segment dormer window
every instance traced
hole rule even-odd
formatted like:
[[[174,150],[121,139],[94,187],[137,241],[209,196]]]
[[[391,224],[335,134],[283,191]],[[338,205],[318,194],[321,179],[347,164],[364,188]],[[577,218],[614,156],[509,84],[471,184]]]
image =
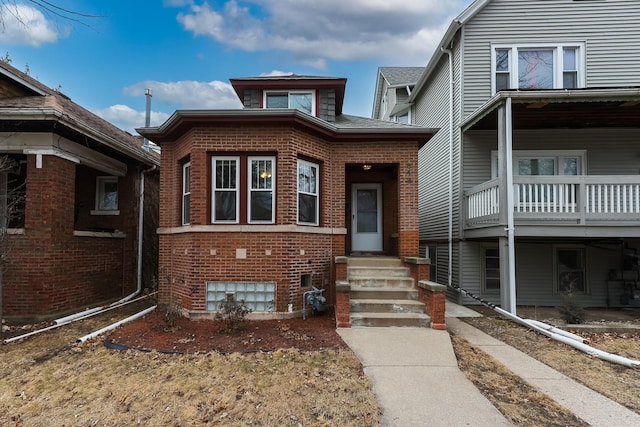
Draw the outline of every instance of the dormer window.
[[[265,92],[265,100],[264,104],[266,109],[275,109],[279,108],[284,109],[296,109],[311,115],[315,115],[315,97],[313,91],[278,91],[276,92]]]

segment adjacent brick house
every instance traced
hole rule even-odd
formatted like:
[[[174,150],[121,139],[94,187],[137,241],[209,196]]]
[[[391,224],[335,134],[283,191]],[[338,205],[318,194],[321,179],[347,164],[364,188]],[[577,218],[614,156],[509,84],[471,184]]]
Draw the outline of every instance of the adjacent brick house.
[[[0,175],[0,190],[2,230],[1,249],[4,255],[2,286],[3,316],[18,318],[42,318],[71,312],[125,296],[135,291],[139,284],[138,230],[141,178],[146,174],[147,182],[155,180],[150,170],[159,165],[158,154],[141,149],[142,141],[119,129],[81,107],[62,94],[49,88],[4,62],[0,62],[0,154],[11,163]],[[16,214],[7,218],[6,197],[17,193],[24,197]],[[154,206],[147,205],[146,216],[150,217]]]
[[[345,115],[341,113],[347,79],[293,75],[289,76],[234,79],[230,80],[245,108],[241,110],[178,110],[160,127],[137,129],[140,133],[162,147],[161,172],[159,289],[161,302],[180,305],[189,316],[204,315],[216,310],[226,292],[233,292],[257,312],[300,312],[304,293],[314,287],[325,289],[330,302],[335,298],[335,257],[356,254],[400,256],[418,256],[417,169],[417,151],[435,132],[430,129]]]

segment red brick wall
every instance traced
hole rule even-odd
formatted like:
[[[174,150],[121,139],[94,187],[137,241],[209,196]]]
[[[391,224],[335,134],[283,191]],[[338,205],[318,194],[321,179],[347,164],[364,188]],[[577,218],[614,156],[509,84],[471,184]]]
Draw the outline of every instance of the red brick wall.
[[[90,221],[97,228],[115,228],[124,233],[126,238],[79,237],[73,234],[77,206],[75,194],[77,186],[80,200],[93,200],[95,189],[95,174],[104,175],[79,166],[80,175],[76,176],[76,164],[54,156],[42,156],[42,168],[35,167],[35,154],[27,157],[27,172],[24,234],[9,236],[9,254],[4,275],[4,315],[23,318],[42,317],[82,309],[101,302],[123,296],[135,290],[137,222],[137,202],[135,185],[139,171],[131,166],[127,176],[119,179],[119,197],[120,215],[111,217],[85,217],[85,231],[90,228],[86,223]],[[80,219],[89,210],[95,208],[92,204],[80,208]],[[85,181],[92,181],[91,185],[81,183]]]
[[[274,281],[277,285],[275,309],[282,312],[290,302],[296,310],[300,309],[305,288],[300,288],[300,275],[313,272],[314,286],[327,288],[326,295],[329,301],[334,301],[334,256],[346,255],[345,216],[347,189],[345,180],[347,165],[357,163],[396,165],[397,172],[391,179],[387,178],[387,193],[397,200],[389,203],[389,228],[395,228],[399,234],[398,255],[418,255],[417,180],[417,143],[359,142],[334,143],[288,127],[198,127],[190,130],[177,140],[162,146],[160,213],[160,279],[161,303],[177,302],[187,309],[197,311],[205,309],[205,281]],[[240,154],[269,154],[276,155],[276,225],[295,226],[297,231],[281,230],[277,232],[250,232],[256,226],[248,226],[245,231],[219,232],[225,228],[211,225],[211,155]],[[320,227],[297,227],[297,161],[300,157],[320,164]],[[182,165],[186,158],[191,161],[191,227],[180,228]],[[247,249],[247,259],[236,259],[237,248]],[[336,234],[316,233],[330,229],[337,230]],[[196,226],[204,226],[195,233]]]

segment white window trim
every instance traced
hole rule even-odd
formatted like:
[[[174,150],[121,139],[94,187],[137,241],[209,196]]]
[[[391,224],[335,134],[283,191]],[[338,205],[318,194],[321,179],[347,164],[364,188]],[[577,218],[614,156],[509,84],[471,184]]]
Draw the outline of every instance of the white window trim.
[[[188,162],[182,165],[182,188],[181,211],[181,221],[182,225],[189,225],[190,223],[191,210],[189,205],[189,220],[185,222],[185,196],[191,195],[190,188],[188,192],[184,191],[186,186],[185,173],[186,169],[189,168],[189,179],[191,176],[191,164],[192,163]]]
[[[399,123],[398,118],[406,114],[408,119],[407,124],[411,124],[412,123],[412,119],[411,110],[410,108],[406,110],[401,112],[401,113],[394,115],[393,120],[394,118],[394,121]]]
[[[264,109],[267,109],[267,95],[284,94],[288,94],[288,109],[292,109],[290,106],[290,99],[289,95],[298,93],[301,94],[311,94],[311,111],[310,115],[316,116],[316,90],[269,90],[263,92],[263,103]]]
[[[517,57],[518,50],[552,49],[554,62],[554,78],[553,89],[559,89],[563,88],[563,73],[564,71],[562,50],[565,48],[576,48],[577,87],[582,88],[586,87],[586,65],[585,42],[582,41],[578,42],[552,43],[535,43],[531,44],[527,43],[517,44],[491,44],[491,93],[496,94],[496,50],[509,50],[509,70],[510,86],[511,90],[517,90],[519,74],[517,68],[518,64]]]
[[[296,167],[296,218],[297,224],[302,225],[318,226],[319,224],[320,191],[320,168],[319,164],[304,160],[298,159]],[[299,221],[299,194],[305,194],[312,195],[316,197],[315,222],[303,222]],[[306,165],[316,168],[316,193],[309,193],[300,191],[299,184],[299,171],[300,165]]]
[[[104,184],[109,183],[114,183],[118,184],[118,177],[114,176],[97,176],[96,179],[95,206],[95,209],[90,211],[90,215],[113,216],[120,215],[120,210],[116,208],[117,209],[100,209],[100,203],[101,197],[104,193]],[[119,187],[118,192],[119,194]]]
[[[579,168],[578,175],[586,175],[587,150],[514,150],[512,158],[513,172],[514,176],[518,176],[518,167],[517,169],[518,160],[524,158],[556,158],[556,166],[557,168],[564,158],[571,157],[577,157],[579,162],[578,168]],[[491,150],[491,175],[492,179],[497,178],[498,174],[498,150]],[[556,169],[556,175],[558,175],[558,171]]]
[[[248,156],[247,161],[247,222],[251,224],[271,224],[275,223],[276,181],[277,174],[276,173],[276,158],[273,156]],[[272,193],[271,220],[263,221],[265,220],[251,220],[251,195],[253,191],[267,191],[263,189],[252,189],[252,160],[268,160],[272,162],[272,184],[270,189]]]
[[[586,246],[582,245],[563,245],[559,244],[557,245],[553,245],[553,257],[552,261],[553,267],[553,289],[555,294],[562,294],[565,292],[559,289],[558,276],[558,263],[557,252],[559,249],[570,250],[582,250],[584,254],[583,264],[584,262],[584,291],[579,290],[573,292],[578,295],[590,295],[589,266],[589,254]]]
[[[240,220],[240,187],[241,189],[240,172],[241,166],[240,164],[240,156],[213,156],[211,162],[212,167],[211,172],[212,177],[211,180],[212,185],[211,204],[211,222],[214,224],[237,224]],[[216,182],[216,160],[234,160],[236,163],[236,216],[235,220],[215,220],[215,204]]]

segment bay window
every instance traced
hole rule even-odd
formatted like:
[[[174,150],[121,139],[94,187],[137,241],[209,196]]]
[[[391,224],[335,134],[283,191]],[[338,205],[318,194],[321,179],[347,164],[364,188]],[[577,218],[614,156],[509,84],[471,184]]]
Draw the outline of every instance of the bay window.
[[[274,156],[243,156],[216,156],[212,158],[212,224],[262,223],[270,224],[275,222],[275,202],[276,160]]]
[[[492,49],[492,93],[507,89],[556,89],[560,88],[571,89],[585,86],[584,53],[584,43],[558,44],[545,44],[529,46],[494,45]]]
[[[190,171],[191,166],[189,161],[182,166],[182,225],[190,225]]]
[[[213,214],[212,223],[239,223],[239,203],[240,199],[239,194],[239,174],[240,170],[239,165],[239,157],[217,157],[213,159]]]
[[[317,164],[302,160],[298,160],[298,223],[308,225],[319,225],[319,205],[318,201],[319,191],[319,166]]]

